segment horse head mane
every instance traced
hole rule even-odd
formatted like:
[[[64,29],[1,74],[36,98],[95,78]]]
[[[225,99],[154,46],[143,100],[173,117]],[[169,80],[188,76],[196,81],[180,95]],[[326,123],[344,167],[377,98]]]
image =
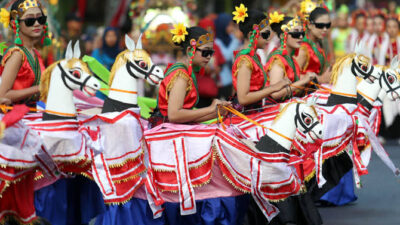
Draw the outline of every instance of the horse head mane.
[[[145,61],[147,65],[151,66],[151,60],[150,56],[145,50],[141,49],[136,49],[133,51],[129,51],[131,50],[127,49],[117,55],[116,59],[112,67],[110,74],[109,82],[109,86],[111,86],[114,79],[116,73],[120,67],[126,64],[128,60],[132,61],[137,60],[141,60]]]
[[[336,85],[338,78],[342,72],[344,66],[348,66],[354,58],[356,55],[356,53],[350,53],[352,54],[348,54],[338,59],[334,65],[333,65],[331,77],[330,84],[335,85]]]
[[[63,60],[58,60],[60,61],[55,62],[49,66],[43,71],[41,75],[41,79],[39,87],[40,93],[40,100],[46,103],[47,100],[50,83],[52,73],[55,68],[57,64],[58,64]],[[70,69],[73,68],[73,67],[76,62],[80,62],[82,66],[81,65],[81,69],[85,72],[89,74],[91,74],[91,73],[88,67],[84,62],[79,59],[75,58],[71,58],[73,59],[68,60],[66,64],[66,69]]]

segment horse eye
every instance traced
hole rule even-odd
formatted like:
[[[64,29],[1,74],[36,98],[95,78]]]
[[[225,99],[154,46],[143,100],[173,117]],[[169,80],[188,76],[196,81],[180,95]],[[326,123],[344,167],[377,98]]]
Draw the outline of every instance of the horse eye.
[[[388,81],[390,84],[394,83],[395,79],[393,75],[389,75],[388,77]]]
[[[147,65],[144,61],[140,61],[139,64],[140,67],[142,68],[146,68],[147,66]]]
[[[81,75],[80,71],[76,70],[72,72],[72,75],[76,78],[80,79],[81,77]]]
[[[312,119],[310,117],[306,117],[304,120],[304,122],[306,125],[310,125],[312,123]]]
[[[362,70],[366,72],[368,68],[366,65],[362,65],[361,68]]]

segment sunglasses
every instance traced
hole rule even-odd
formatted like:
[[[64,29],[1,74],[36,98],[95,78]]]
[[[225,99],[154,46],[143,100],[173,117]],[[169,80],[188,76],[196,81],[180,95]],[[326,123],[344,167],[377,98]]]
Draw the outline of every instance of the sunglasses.
[[[312,23],[314,24],[316,28],[321,29],[323,29],[325,27],[327,29],[329,29],[331,27],[331,23],[330,22],[328,23]]]
[[[212,57],[214,55],[215,51],[213,50],[201,49],[197,49],[197,51],[201,52],[201,56],[205,58],[210,57]]]
[[[47,20],[47,16],[43,16],[45,15],[35,18],[20,19],[19,21],[23,21],[27,27],[33,26],[37,20],[40,25],[44,25],[45,24]]]
[[[269,30],[266,31],[261,33],[260,33],[262,38],[266,40],[270,37],[270,33],[271,34]]]
[[[298,39],[305,36],[305,32],[303,31],[300,31],[296,32],[289,32],[289,33],[293,38]]]

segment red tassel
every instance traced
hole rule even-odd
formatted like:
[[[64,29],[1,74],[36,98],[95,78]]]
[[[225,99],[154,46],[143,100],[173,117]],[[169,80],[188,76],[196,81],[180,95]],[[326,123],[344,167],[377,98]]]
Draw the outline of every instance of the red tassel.
[[[192,45],[192,52],[191,52],[192,54],[189,61],[189,69],[188,67],[189,76],[191,76],[193,70],[192,68],[192,64],[196,49],[196,45]]]
[[[287,35],[288,35],[286,31],[284,34],[284,41],[282,54],[285,55],[287,55],[287,47],[286,49]]]
[[[23,118],[25,114],[29,112],[29,108],[25,105],[15,105],[12,110],[3,117],[2,120],[5,123],[6,127],[12,126],[12,125],[16,123]]]

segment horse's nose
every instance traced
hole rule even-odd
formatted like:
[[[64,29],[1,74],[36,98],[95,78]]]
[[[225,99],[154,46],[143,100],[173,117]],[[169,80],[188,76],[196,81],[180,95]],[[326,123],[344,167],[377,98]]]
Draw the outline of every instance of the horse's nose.
[[[317,133],[320,135],[322,135],[322,130],[321,130]]]

